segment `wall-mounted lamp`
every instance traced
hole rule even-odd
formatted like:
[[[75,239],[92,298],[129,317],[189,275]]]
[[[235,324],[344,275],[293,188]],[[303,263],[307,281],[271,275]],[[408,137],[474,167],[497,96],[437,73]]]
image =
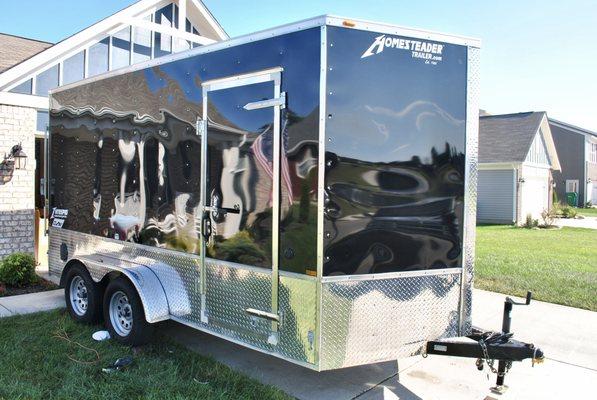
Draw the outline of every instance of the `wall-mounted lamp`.
[[[521,176],[518,180],[519,183],[524,183],[525,181],[526,180],[522,177]]]
[[[14,160],[14,168],[17,170],[25,169],[27,162],[27,154],[23,151],[21,142],[18,144],[13,146],[9,154],[4,156],[4,160],[7,165],[9,160]]]
[[[588,184],[592,183],[592,179],[591,178],[587,178],[587,179],[586,183]]]

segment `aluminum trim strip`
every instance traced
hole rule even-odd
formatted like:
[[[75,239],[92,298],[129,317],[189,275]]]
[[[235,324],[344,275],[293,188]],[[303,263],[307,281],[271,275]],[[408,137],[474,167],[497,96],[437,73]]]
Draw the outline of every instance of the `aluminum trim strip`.
[[[392,272],[377,274],[352,275],[330,276],[322,277],[322,283],[339,282],[347,282],[368,281],[401,278],[427,276],[450,275],[457,275],[462,274],[462,268],[447,268],[445,269],[440,269],[416,271],[404,272]]]
[[[327,85],[327,28],[324,24],[321,28],[320,55],[320,76],[319,123],[318,146],[318,176],[317,199],[317,254],[316,258],[317,268],[317,278],[319,282],[316,288],[317,305],[315,338],[316,342],[315,349],[315,356],[319,366],[322,364],[320,359],[322,338],[322,282],[324,257],[323,253],[324,207],[325,195],[324,197],[325,181],[325,137],[326,107]]]
[[[281,152],[281,108],[279,104],[274,107],[274,111],[273,150],[273,166],[272,171],[273,179],[272,230],[272,263],[271,278],[272,282],[271,305],[271,313],[277,315],[279,312],[279,248],[280,212],[280,199],[281,193],[280,172],[281,166],[280,162]],[[282,68],[279,68],[278,72],[274,73],[270,72],[269,75],[275,77],[274,82],[274,99],[280,98],[281,92],[281,74]],[[272,331],[277,332],[279,328],[279,321],[272,321]]]
[[[212,91],[221,90],[253,84],[275,81],[283,70],[283,67],[276,67],[267,69],[255,71],[248,73],[223,77],[206,81],[202,83],[203,90]]]
[[[205,183],[207,178],[207,162],[208,144],[207,140],[208,124],[208,101],[207,90],[203,87],[202,94],[202,111],[203,115],[201,145],[201,160],[200,183],[200,204],[201,208],[200,227],[200,277],[200,301],[201,305],[200,318],[203,323],[208,323],[206,307],[206,290],[207,286],[206,279],[206,248],[204,226],[206,199],[206,187]]]
[[[282,276],[294,279],[304,280],[307,281],[318,282],[318,278],[309,275],[292,272],[289,271],[279,270],[279,276]]]
[[[477,187],[478,165],[478,126],[479,75],[480,64],[479,60],[480,50],[470,46],[467,51],[467,99],[466,122],[466,144],[465,167],[465,206],[463,220],[463,255],[462,260],[463,266],[461,280],[461,289],[459,303],[459,334],[463,336],[467,334],[472,327],[472,291],[474,271],[475,251],[476,220]]]
[[[476,38],[469,37],[415,28],[406,27],[385,23],[374,22],[367,20],[355,19],[338,16],[327,15],[326,18],[326,24],[332,26],[383,33],[429,40],[446,43],[477,47],[481,47],[481,40]],[[353,26],[344,25],[345,21],[355,25]]]

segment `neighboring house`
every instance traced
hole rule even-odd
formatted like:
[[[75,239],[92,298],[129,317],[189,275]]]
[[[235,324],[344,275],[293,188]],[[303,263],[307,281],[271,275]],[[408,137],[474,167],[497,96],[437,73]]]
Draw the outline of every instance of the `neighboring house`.
[[[528,214],[535,219],[540,219],[542,211],[551,207],[552,187],[552,170],[559,171],[560,167],[546,112],[527,112],[525,113],[481,116],[479,126],[479,163],[478,186],[477,221],[484,223],[509,223],[523,224]]]
[[[576,192],[578,196],[578,206],[585,206],[588,202],[597,206],[597,132],[591,131],[549,118],[549,123],[561,165],[561,171],[554,172],[555,191],[561,203],[566,201],[566,192]]]
[[[34,251],[34,209],[42,210],[44,205],[44,174],[45,132],[48,119],[48,91],[53,88],[155,58],[223,40],[229,37],[200,0],[142,0],[55,44],[0,33],[0,154],[10,155],[13,146],[20,144],[27,159],[26,168],[17,169],[15,159],[0,158],[0,258],[15,251]]]

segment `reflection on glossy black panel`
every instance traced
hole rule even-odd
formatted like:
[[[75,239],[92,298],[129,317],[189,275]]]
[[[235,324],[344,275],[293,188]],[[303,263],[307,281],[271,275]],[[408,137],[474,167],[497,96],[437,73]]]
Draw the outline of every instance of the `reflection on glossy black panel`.
[[[372,46],[379,34],[338,28],[328,28],[328,95],[327,95],[325,200],[324,275],[360,274],[456,267],[461,266],[464,169],[466,90],[466,47],[443,44],[442,59],[433,63],[418,57],[413,51],[386,46],[382,51],[365,56],[366,50]]]
[[[210,213],[211,223],[211,238],[208,248],[208,255],[217,259],[268,268],[272,266],[272,235],[273,167],[272,160],[273,120],[274,116],[273,107],[248,111],[243,108],[244,104],[274,97],[273,81],[265,83],[256,84],[209,92],[208,99],[210,112],[209,117],[208,136],[207,202],[209,206],[228,211],[214,211]]]
[[[70,210],[63,228],[161,247],[196,253],[200,251],[200,216],[199,203],[201,164],[200,149],[201,141],[195,130],[196,118],[202,118],[201,83],[208,80],[281,66],[284,70],[282,77],[282,90],[288,93],[287,107],[282,114],[285,175],[282,181],[282,205],[280,227],[280,269],[303,273],[316,271],[316,203],[319,112],[319,86],[320,28],[315,28],[174,61],[157,66],[104,79],[52,94],[51,151],[66,154],[69,168],[53,152],[51,171],[53,180],[51,206]],[[241,148],[255,171],[259,168],[247,141]],[[59,142],[75,142],[76,134],[86,143],[84,154],[70,154],[83,148]],[[251,209],[252,219],[258,214],[266,222],[267,206],[261,212]],[[265,126],[250,125],[242,129],[256,133]],[[233,185],[235,193],[243,193],[245,203],[253,200],[240,189]],[[212,117],[217,124],[226,122],[217,114]],[[232,123],[242,125],[245,121],[233,119]]]

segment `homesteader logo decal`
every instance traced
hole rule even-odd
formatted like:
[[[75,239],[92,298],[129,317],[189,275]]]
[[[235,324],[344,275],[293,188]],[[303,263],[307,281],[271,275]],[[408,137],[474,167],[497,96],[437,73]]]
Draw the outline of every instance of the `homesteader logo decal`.
[[[377,37],[368,49],[362,54],[361,58],[365,58],[382,52],[386,47],[411,51],[412,58],[423,59],[425,63],[434,65],[442,61],[442,53],[444,45],[440,44],[416,40],[396,37],[389,37],[385,35],[382,35]]]

